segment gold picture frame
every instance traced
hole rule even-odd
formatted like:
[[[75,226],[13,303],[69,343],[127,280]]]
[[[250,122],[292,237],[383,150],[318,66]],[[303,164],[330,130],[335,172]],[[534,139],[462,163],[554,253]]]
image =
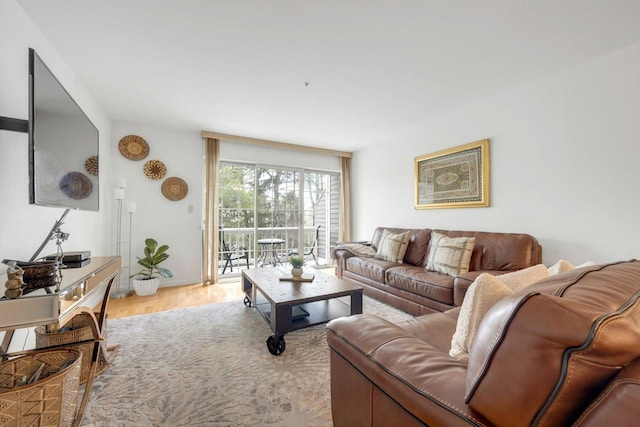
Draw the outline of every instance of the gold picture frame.
[[[489,138],[449,149],[421,156],[415,158],[415,209],[422,209],[470,207],[489,207],[489,172],[490,168],[489,159]]]

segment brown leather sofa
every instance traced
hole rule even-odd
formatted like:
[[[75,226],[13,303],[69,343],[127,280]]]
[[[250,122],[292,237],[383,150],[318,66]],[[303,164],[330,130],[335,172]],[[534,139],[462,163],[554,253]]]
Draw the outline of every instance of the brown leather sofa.
[[[412,314],[419,315],[434,312],[442,312],[461,305],[467,289],[477,276],[484,272],[496,275],[510,272],[542,263],[542,248],[533,236],[525,234],[397,228],[379,227],[374,231],[371,246],[376,250],[385,229],[395,234],[410,231],[411,236],[402,264],[381,260],[376,258],[359,256],[348,250],[338,247],[333,254],[336,264],[336,276],[348,282],[362,286],[365,294]],[[424,269],[430,246],[430,239],[432,230],[450,237],[476,237],[468,272],[456,277]]]
[[[459,308],[443,313],[428,314],[396,324],[365,314],[335,319],[328,324],[327,340],[330,347],[332,413],[335,427],[384,426],[577,426],[582,427],[639,425],[640,415],[640,261],[631,261],[581,268],[544,279],[500,301],[490,309],[480,324],[477,335],[471,347],[468,363],[449,357],[449,350]]]

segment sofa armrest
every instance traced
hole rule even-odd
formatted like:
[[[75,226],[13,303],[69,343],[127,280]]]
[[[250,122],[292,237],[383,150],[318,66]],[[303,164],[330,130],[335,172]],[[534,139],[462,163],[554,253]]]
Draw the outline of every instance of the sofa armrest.
[[[622,370],[609,384],[583,413],[574,425],[576,427],[594,427],[606,425],[616,426],[635,425],[640,418],[640,407],[638,404],[638,396],[640,396],[640,359],[637,359]]]
[[[467,369],[465,364],[452,358],[446,353],[396,325],[374,315],[362,314],[335,319],[328,323],[327,340],[331,350],[331,374],[332,408],[335,426],[353,424],[349,417],[357,407],[363,417],[371,416],[375,419],[386,416],[382,412],[387,406],[380,403],[380,399],[388,399],[398,405],[405,411],[425,424],[454,426],[474,424],[474,420],[484,422],[484,418],[474,413],[464,402]],[[357,400],[339,394],[341,390],[350,390],[350,396],[357,395]],[[362,384],[355,390],[354,383]],[[429,315],[422,316],[427,322]]]
[[[336,261],[336,277],[342,278],[343,273],[346,269],[346,260],[351,257],[355,255],[350,251],[343,249],[336,248],[333,252],[332,256]]]

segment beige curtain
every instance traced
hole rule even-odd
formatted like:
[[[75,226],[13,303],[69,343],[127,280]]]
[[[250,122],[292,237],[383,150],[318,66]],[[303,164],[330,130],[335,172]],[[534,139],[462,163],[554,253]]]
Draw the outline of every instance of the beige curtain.
[[[205,202],[204,217],[202,263],[202,283],[206,285],[215,284],[218,282],[218,252],[219,238],[218,234],[219,226],[219,202],[217,190],[219,162],[220,142],[218,139],[204,138],[205,178]]]
[[[351,222],[350,217],[351,206],[350,199],[350,178],[351,158],[347,157],[341,157],[340,174],[341,183],[340,198],[340,204],[339,208],[340,216],[339,220],[340,224],[339,236],[338,240],[341,242],[347,242],[351,240],[350,229]]]

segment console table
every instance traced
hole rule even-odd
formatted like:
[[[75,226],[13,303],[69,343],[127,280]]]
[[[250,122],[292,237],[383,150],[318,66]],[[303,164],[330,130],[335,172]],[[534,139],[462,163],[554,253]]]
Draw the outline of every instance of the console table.
[[[61,277],[58,286],[44,289],[38,289],[16,299],[0,298],[0,331],[6,331],[0,347],[0,355],[3,361],[11,357],[29,353],[43,349],[28,350],[9,354],[8,349],[15,329],[44,325],[51,331],[57,330],[79,313],[87,313],[93,320],[90,325],[93,333],[94,348],[92,354],[89,378],[86,383],[83,397],[74,422],[74,426],[79,425],[85,411],[101,351],[106,360],[106,342],[104,329],[110,290],[114,280],[120,274],[122,261],[118,255],[113,257],[93,257],[87,265],[77,268],[63,269],[59,271]],[[1,274],[0,281],[3,285],[6,280],[6,275]],[[100,310],[96,318],[94,310],[98,305]]]

